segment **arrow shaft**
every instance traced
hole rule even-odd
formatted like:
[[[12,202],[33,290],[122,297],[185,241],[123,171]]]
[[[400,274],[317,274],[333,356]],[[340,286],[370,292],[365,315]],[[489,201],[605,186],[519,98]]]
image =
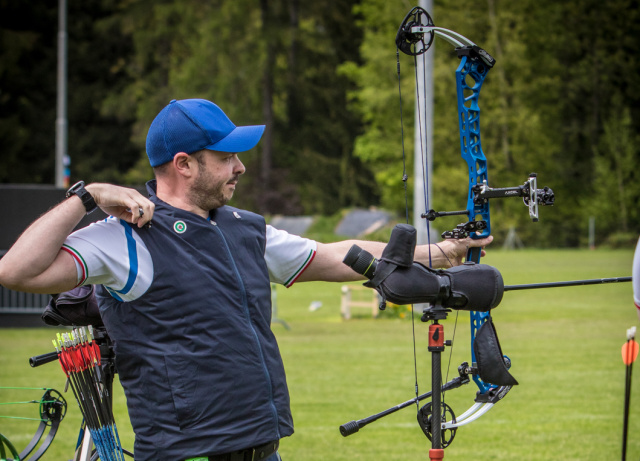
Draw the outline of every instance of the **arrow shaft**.
[[[628,426],[630,405],[631,389],[632,367],[633,363],[631,363],[626,367],[625,388],[625,395],[623,425],[622,457],[622,461],[626,460],[627,447],[628,431]]]

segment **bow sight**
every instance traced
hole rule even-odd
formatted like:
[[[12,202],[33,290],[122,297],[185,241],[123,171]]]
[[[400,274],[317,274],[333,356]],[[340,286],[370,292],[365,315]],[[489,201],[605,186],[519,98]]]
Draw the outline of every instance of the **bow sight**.
[[[487,185],[486,180],[481,184],[477,184],[471,187],[473,195],[472,201],[475,206],[488,206],[489,199],[497,198],[522,197],[524,203],[529,209],[529,214],[533,222],[539,221],[538,206],[554,205],[555,197],[553,190],[546,186],[541,189],[537,189],[537,177],[536,173],[531,173],[526,181],[520,186],[501,188],[492,188]],[[441,233],[443,238],[458,239],[466,238],[487,228],[487,222],[483,220],[476,221],[471,219],[471,221],[457,225],[455,229]],[[469,210],[454,211],[446,212],[439,212],[432,209],[425,213],[420,216],[430,221],[432,221],[440,217],[459,215],[469,215]]]

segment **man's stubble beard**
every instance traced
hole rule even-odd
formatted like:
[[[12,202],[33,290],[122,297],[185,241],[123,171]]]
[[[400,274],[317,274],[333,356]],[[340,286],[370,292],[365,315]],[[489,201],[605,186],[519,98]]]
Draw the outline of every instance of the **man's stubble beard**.
[[[220,207],[226,204],[232,198],[233,192],[227,197],[224,191],[229,179],[221,181],[214,181],[210,176],[202,170],[200,170],[191,190],[192,201],[200,208],[204,210],[212,210]],[[237,177],[233,178],[237,181]]]

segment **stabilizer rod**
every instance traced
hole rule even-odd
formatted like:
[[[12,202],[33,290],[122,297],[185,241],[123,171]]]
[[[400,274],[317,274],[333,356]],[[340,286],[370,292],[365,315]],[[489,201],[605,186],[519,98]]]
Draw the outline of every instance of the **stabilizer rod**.
[[[509,291],[533,289],[545,288],[590,285],[624,282],[629,282],[633,279],[630,277],[619,277],[609,278],[593,279],[569,281],[552,282],[516,285],[509,285],[504,287],[504,291]]]
[[[425,393],[379,413],[357,421],[351,421],[340,426],[340,432],[343,437],[346,437],[355,433],[365,426],[383,417],[428,398],[432,396],[432,392],[430,391]],[[468,363],[464,362],[459,368],[460,376],[457,377],[444,384],[441,389],[442,392],[457,388],[470,382],[467,372],[468,368]]]

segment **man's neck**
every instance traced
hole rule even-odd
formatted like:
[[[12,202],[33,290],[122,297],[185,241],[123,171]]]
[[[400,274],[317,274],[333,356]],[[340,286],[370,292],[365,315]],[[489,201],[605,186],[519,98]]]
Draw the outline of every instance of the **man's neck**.
[[[156,195],[159,199],[175,208],[178,208],[193,213],[202,217],[207,220],[209,216],[209,211],[201,209],[192,203],[184,193],[177,194],[173,191],[182,189],[179,187],[173,187],[163,181],[157,181]]]

